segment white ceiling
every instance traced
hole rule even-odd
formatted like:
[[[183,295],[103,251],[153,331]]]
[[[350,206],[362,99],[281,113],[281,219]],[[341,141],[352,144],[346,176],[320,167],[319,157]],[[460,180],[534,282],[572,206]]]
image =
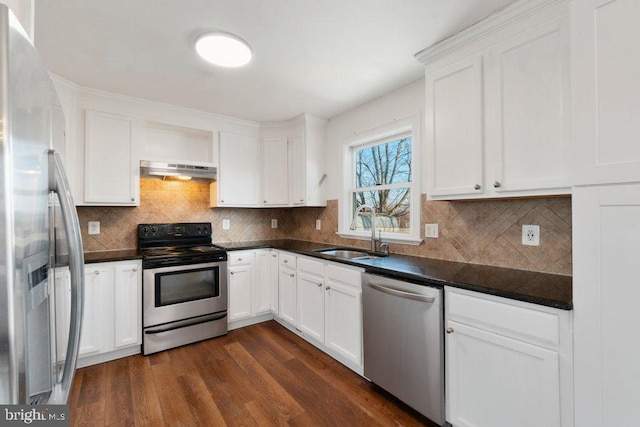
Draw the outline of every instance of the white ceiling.
[[[261,122],[286,120],[304,112],[330,118],[354,107],[421,78],[424,71],[413,55],[424,48],[465,28],[513,2],[508,0],[109,0],[35,0],[35,45],[51,71],[82,86]],[[218,68],[200,59],[193,48],[195,37],[208,30],[222,30],[236,34],[252,46],[255,58],[247,67],[240,69]]]

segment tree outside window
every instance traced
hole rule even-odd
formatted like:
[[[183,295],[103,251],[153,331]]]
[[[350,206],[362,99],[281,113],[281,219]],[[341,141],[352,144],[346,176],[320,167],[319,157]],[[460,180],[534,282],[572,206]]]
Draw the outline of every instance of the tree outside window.
[[[411,234],[411,198],[412,176],[412,137],[410,133],[404,133],[396,136],[362,146],[357,146],[352,148],[354,164],[354,188],[352,192],[353,209],[362,204],[372,205],[376,211],[376,229],[385,232]],[[362,212],[356,223],[356,230],[371,230],[371,217],[369,212]]]

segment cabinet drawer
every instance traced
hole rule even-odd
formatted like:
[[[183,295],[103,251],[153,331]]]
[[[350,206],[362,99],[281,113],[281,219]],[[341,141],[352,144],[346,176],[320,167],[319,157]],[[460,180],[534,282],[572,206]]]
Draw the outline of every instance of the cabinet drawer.
[[[279,257],[279,261],[280,265],[285,266],[292,268],[296,268],[296,256],[289,254],[280,252]]]
[[[361,271],[342,267],[332,264],[328,264],[326,268],[326,276],[327,280],[337,281],[342,283],[357,287],[359,289],[361,289]]]
[[[544,345],[556,347],[560,345],[560,328],[558,315],[549,312],[492,300],[481,296],[463,294],[446,290],[446,321],[452,320],[477,327],[504,335],[527,341],[533,341]]]
[[[322,277],[324,276],[324,263],[316,261],[305,258],[299,258],[297,261],[297,268],[300,273],[304,273]]]
[[[242,251],[244,252],[229,253],[228,258],[228,265],[229,267],[241,265],[248,265],[253,263],[254,256],[254,252],[246,252]]]

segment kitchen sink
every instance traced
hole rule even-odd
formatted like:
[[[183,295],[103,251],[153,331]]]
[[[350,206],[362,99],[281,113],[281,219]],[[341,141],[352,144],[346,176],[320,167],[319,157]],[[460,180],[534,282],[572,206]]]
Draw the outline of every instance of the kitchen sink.
[[[365,251],[351,250],[343,249],[330,248],[326,249],[318,249],[314,251],[325,255],[343,259],[356,260],[375,259],[380,257],[372,255]]]

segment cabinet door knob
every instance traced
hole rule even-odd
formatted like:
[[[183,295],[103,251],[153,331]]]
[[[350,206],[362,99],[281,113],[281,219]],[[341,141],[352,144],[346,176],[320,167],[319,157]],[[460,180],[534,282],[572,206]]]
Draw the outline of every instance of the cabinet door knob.
[[[481,189],[481,185],[480,184],[476,184],[474,187],[475,190],[479,190]]]
[[[132,203],[134,201],[136,200],[133,198],[131,198]]]
[[[298,201],[302,202],[305,200],[302,198]]]
[[[101,273],[100,272],[99,270],[95,270],[94,273],[95,274],[97,275]]]
[[[326,290],[330,290],[330,286],[326,286],[325,289]]]
[[[495,181],[493,185],[496,189],[497,188],[501,187],[501,183],[499,181]]]
[[[320,287],[322,286],[322,283],[317,283],[317,286]]]
[[[223,203],[224,203],[224,199],[221,199],[220,202]]]
[[[286,263],[284,264],[288,263],[288,261],[286,258],[284,261],[283,259],[283,263]]]
[[[293,274],[290,274],[290,277],[293,277],[291,278],[295,277],[295,274],[291,273]]]
[[[133,268],[132,269],[133,272],[137,272],[137,268],[135,267]]]
[[[230,275],[234,275],[234,272],[232,271],[231,270]]]
[[[263,200],[263,203],[267,203],[267,200]]]
[[[272,257],[275,258],[278,256],[276,254],[272,254]]]
[[[449,334],[453,333],[454,331],[454,329],[450,327],[446,329],[446,333]]]
[[[238,258],[238,262],[241,262],[242,260],[242,258]]]

